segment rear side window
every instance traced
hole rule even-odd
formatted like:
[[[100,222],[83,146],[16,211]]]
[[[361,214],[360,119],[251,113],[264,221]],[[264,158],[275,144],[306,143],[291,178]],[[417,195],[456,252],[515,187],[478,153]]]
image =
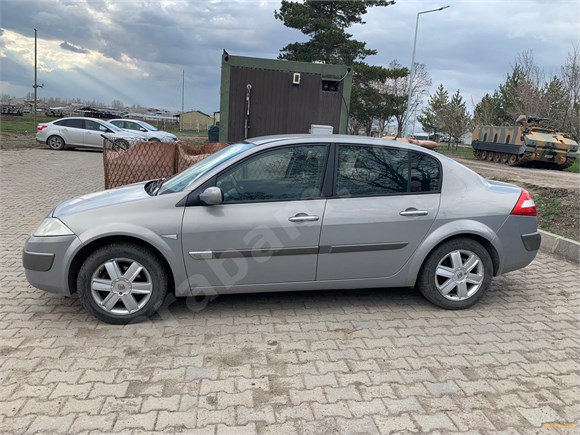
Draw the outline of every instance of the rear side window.
[[[371,196],[407,192],[408,188],[409,156],[408,151],[378,147],[343,146],[338,147],[338,166],[336,192],[339,196]]]
[[[54,123],[55,125],[64,126],[62,127],[80,128],[84,128],[83,121],[82,119],[64,119]]]
[[[375,196],[408,193],[416,193],[439,192],[441,185],[441,173],[440,166],[436,159],[426,154],[382,147],[346,146],[339,146],[336,185],[336,195],[341,196]]]
[[[410,188],[410,192],[436,192],[440,191],[441,179],[440,167],[437,161],[432,157],[426,154],[413,152],[411,155],[411,167]]]

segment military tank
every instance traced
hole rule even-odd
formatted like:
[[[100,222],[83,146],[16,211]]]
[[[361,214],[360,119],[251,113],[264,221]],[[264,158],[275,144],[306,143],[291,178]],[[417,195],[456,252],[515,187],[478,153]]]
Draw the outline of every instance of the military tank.
[[[547,118],[520,115],[516,120],[516,126],[475,126],[472,137],[472,147],[475,155],[478,159],[513,166],[531,166],[536,162],[541,162],[541,166],[562,170],[571,166],[577,158],[579,145],[567,134],[543,125]]]

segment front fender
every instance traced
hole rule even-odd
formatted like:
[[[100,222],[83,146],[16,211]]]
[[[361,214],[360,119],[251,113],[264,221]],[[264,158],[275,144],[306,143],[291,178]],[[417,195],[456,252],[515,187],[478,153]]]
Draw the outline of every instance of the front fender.
[[[189,294],[190,289],[181,252],[181,245],[180,234],[177,234],[175,238],[164,238],[147,228],[142,226],[128,223],[110,223],[90,228],[78,236],[80,243],[75,246],[73,252],[69,253],[65,274],[68,276],[72,262],[78,253],[85,247],[98,240],[113,237],[128,237],[139,240],[152,246],[157,249],[168,263],[174,280],[177,295],[184,295]]]
[[[425,260],[435,247],[447,239],[464,235],[469,235],[482,237],[490,243],[498,253],[499,261],[498,273],[502,271],[504,249],[500,241],[493,230],[485,224],[478,221],[466,219],[447,221],[441,224],[429,234],[416,251],[409,261],[406,268],[407,272],[405,280],[406,285],[410,287],[414,286],[420,270]]]

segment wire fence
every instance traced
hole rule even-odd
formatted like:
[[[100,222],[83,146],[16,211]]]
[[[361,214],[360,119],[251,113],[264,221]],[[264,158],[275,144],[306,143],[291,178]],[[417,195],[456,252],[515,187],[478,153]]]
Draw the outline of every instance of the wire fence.
[[[143,181],[169,177],[180,172],[220,149],[224,148],[228,144],[210,143],[199,146],[192,146],[182,142],[173,142],[169,143],[159,142],[139,142],[131,146],[119,146],[119,144],[106,139],[103,148],[103,157],[105,188],[107,189]]]

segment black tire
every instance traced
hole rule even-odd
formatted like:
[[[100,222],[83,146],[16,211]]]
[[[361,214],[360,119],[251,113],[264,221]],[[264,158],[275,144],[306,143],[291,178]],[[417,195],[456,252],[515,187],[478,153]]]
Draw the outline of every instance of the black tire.
[[[49,148],[53,150],[63,150],[66,146],[64,139],[62,137],[55,135],[53,135],[48,138],[46,142]]]
[[[123,139],[115,139],[113,142],[112,147],[113,151],[123,151],[129,149],[129,142]]]
[[[156,138],[152,138],[148,140],[151,142],[160,142],[160,139]]]
[[[425,261],[419,274],[416,286],[427,300],[442,308],[452,310],[469,308],[479,301],[488,289],[491,283],[493,273],[493,269],[491,257],[487,250],[479,243],[469,238],[456,238],[443,243],[432,251]],[[438,274],[439,267],[452,270],[453,266],[449,267],[447,261],[451,262],[453,253],[461,253],[461,262],[473,253],[480,262],[472,270],[478,270],[472,274],[464,271],[462,267],[457,269],[453,277],[447,278]],[[465,287],[468,291],[464,299],[459,293],[460,287],[459,281],[465,273],[467,278],[474,277],[479,273],[482,277],[481,283],[477,289],[476,285],[464,280]],[[446,288],[449,282],[449,288],[456,286],[455,292],[449,292],[446,298],[438,288]],[[472,291],[471,295],[468,289]]]
[[[80,300],[84,308],[93,315],[104,322],[112,324],[122,324],[135,323],[145,320],[159,309],[167,293],[169,280],[165,268],[151,251],[141,246],[121,243],[104,246],[98,249],[87,258],[81,267],[77,279],[77,288]],[[142,267],[141,271],[132,279],[125,279],[125,273],[135,264]],[[115,262],[122,276],[114,279],[105,264],[111,266],[111,262]],[[93,279],[106,283],[111,282],[110,291],[108,284],[104,285],[107,289],[93,291],[92,286]],[[113,305],[109,309],[104,306],[108,296]],[[129,300],[136,308],[132,312],[128,307]],[[145,295],[143,291],[150,291]],[[139,292],[137,285],[140,285]]]

